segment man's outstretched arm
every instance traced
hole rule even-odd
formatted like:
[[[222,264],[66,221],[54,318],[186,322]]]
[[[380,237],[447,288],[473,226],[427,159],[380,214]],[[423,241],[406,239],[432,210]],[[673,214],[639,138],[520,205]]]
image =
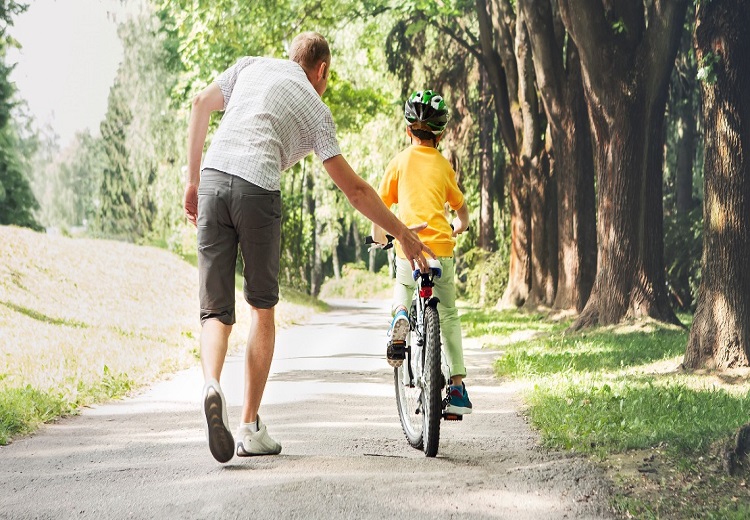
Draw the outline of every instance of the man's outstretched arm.
[[[197,224],[197,192],[200,181],[200,167],[203,149],[205,143],[211,112],[224,109],[224,97],[217,83],[212,83],[193,99],[188,131],[188,159],[186,185],[184,197],[184,208],[188,220],[195,225]]]
[[[330,177],[346,196],[353,207],[374,223],[390,233],[398,240],[407,259],[411,262],[412,266],[427,270],[427,263],[423,255],[426,254],[435,259],[434,253],[420,241],[417,232],[408,228],[385,206],[375,190],[363,179],[356,174],[341,154],[326,160],[323,164]]]

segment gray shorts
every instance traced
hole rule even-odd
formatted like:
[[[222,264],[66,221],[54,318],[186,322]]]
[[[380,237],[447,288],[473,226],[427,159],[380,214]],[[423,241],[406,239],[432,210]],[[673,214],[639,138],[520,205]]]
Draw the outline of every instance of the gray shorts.
[[[266,190],[236,176],[206,168],[202,173],[198,193],[198,212],[197,227],[200,312],[201,323],[210,318],[215,318],[228,325],[235,324],[235,268],[237,259],[238,243],[244,260],[244,297],[249,304],[257,308],[267,309],[275,306],[279,298],[278,274],[279,270],[281,223],[281,192]]]

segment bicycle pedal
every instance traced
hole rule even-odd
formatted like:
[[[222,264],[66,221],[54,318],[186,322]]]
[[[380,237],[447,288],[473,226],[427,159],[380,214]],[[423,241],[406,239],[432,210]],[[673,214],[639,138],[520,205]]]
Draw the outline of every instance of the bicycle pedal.
[[[391,367],[397,368],[401,366],[406,356],[406,343],[402,341],[390,341],[387,347],[387,353],[386,357],[388,362]]]
[[[463,419],[463,415],[445,413],[443,416],[444,420],[449,421],[462,421]]]

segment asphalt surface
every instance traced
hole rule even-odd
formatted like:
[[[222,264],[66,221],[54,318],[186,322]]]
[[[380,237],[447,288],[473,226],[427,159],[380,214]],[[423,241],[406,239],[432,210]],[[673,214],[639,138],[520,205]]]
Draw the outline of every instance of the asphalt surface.
[[[600,472],[580,457],[543,451],[519,410],[522,403],[513,386],[494,379],[490,367],[498,352],[483,350],[468,340],[465,346],[468,374],[466,383],[476,411],[461,422],[442,423],[439,454],[433,460],[409,446],[402,433],[395,405],[392,370],[385,362],[386,305],[381,302],[335,302],[332,312],[316,315],[308,324],[279,331],[275,358],[260,415],[283,448],[281,455],[233,459],[223,466],[212,458],[205,440],[200,408],[202,381],[198,368],[181,372],[129,399],[85,410],[82,414],[44,427],[36,434],[0,448],[0,519],[121,519],[180,519],[309,518],[342,519],[433,518],[584,519],[609,518],[606,488]],[[243,356],[229,356],[221,383],[229,404],[229,420],[233,431],[239,423]]]

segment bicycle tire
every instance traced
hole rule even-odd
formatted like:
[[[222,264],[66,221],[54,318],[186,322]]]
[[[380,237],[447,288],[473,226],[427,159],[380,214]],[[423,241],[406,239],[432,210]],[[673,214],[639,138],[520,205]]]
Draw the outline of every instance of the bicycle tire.
[[[442,398],[441,393],[442,387],[441,382],[443,378],[441,367],[441,352],[439,316],[436,308],[427,305],[424,314],[424,323],[425,337],[423,379],[424,385],[422,398],[423,402],[423,449],[427,457],[435,457],[438,451],[440,431],[440,422],[442,418]]]
[[[423,450],[423,419],[421,395],[422,395],[421,377],[424,358],[424,349],[416,344],[416,332],[410,331],[408,342],[409,346],[403,365],[394,369],[394,382],[397,407],[402,429],[409,444],[416,449]],[[411,368],[411,377],[408,373]]]

